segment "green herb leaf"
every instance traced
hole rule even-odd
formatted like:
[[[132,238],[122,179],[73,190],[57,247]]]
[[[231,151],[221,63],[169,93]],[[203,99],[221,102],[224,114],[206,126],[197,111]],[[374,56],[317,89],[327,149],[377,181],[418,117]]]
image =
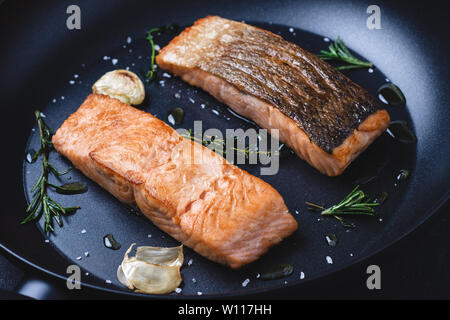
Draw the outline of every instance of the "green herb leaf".
[[[152,51],[150,61],[150,65],[149,69],[145,75],[145,79],[147,84],[149,84],[154,78],[155,72],[157,68],[157,66],[155,63],[156,52],[154,40],[154,36],[156,33],[160,33],[169,31],[173,31],[179,28],[177,24],[170,24],[165,26],[161,27],[152,28],[146,32],[146,39],[149,43],[151,45],[151,49]]]
[[[346,227],[354,228],[354,224],[346,224],[341,216],[356,215],[365,215],[374,216],[375,211],[373,207],[381,205],[380,203],[372,201],[363,191],[359,189],[359,186],[356,186],[341,202],[328,208],[327,209],[321,206],[308,202],[306,202],[309,209],[317,210],[318,209],[322,210],[320,215],[329,216],[333,216],[338,220]]]
[[[53,220],[57,222],[60,227],[64,226],[61,215],[66,214],[73,213],[79,209],[79,207],[63,207],[57,202],[50,198],[47,194],[47,187],[54,187],[57,191],[70,189],[66,185],[60,186],[56,186],[48,182],[48,177],[50,173],[52,173],[57,176],[63,175],[71,170],[71,168],[63,172],[60,172],[48,162],[49,154],[53,147],[51,140],[53,132],[45,123],[42,118],[40,111],[35,111],[35,117],[38,125],[40,136],[40,149],[32,156],[35,159],[42,155],[42,165],[41,174],[31,189],[32,194],[34,192],[33,198],[26,209],[27,217],[20,223],[23,224],[37,220],[44,214],[44,232],[54,231]],[[80,186],[78,186],[78,190],[81,190]]]
[[[366,68],[373,67],[373,64],[371,62],[363,61],[353,56],[353,55],[346,46],[342,40],[338,37],[336,41],[332,42],[329,47],[329,51],[321,50],[317,56],[323,60],[333,60],[342,62],[347,63],[346,65],[336,66],[335,69],[340,70],[352,69],[357,68]]]
[[[72,183],[67,183],[60,186],[52,185],[54,184],[48,184],[56,189],[55,190],[55,191],[61,194],[78,194],[86,192],[88,189],[86,184],[79,182],[74,182]]]

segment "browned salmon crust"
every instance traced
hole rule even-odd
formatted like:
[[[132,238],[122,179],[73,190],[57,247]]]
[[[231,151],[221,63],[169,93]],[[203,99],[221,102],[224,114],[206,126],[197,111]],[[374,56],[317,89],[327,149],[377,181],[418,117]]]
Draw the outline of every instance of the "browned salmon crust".
[[[188,83],[202,88],[240,114],[255,121],[258,125],[269,130],[278,129],[280,141],[287,143],[302,158],[323,173],[332,176],[338,175],[387,128],[390,120],[387,111],[381,108],[376,100],[362,88],[316,56],[272,33],[246,24],[225,19],[215,16],[209,16],[195,22],[192,27],[187,28],[168,45],[162,49],[156,59],[158,66],[179,76]]]
[[[53,137],[53,143],[56,150],[70,160],[77,168],[120,200],[129,204],[136,204],[145,215],[157,226],[179,241],[211,260],[237,268],[255,260],[273,245],[278,243],[297,229],[297,222],[290,214],[280,194],[267,183],[227,162],[224,158],[199,144],[183,138],[172,128],[153,116],[105,95],[91,94],[73,115],[65,121]],[[203,157],[201,163],[193,162],[192,155]]]

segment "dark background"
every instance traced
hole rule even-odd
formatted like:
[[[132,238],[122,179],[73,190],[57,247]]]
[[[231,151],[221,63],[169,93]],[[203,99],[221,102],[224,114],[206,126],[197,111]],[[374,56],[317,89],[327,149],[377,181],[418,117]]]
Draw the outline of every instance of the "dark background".
[[[450,206],[448,202],[418,229],[391,247],[363,262],[324,278],[306,283],[296,288],[291,288],[251,298],[286,299],[308,298],[315,299],[327,298],[336,299],[346,298],[361,299],[371,298],[384,299],[450,299],[450,248],[448,232],[450,228]],[[378,4],[382,9],[382,15],[393,16],[398,15],[402,17],[401,31],[422,30],[423,41],[416,45],[432,45],[432,50],[443,51],[448,50],[449,12],[443,1],[422,1],[418,2],[404,1],[360,1],[358,6],[365,7],[371,4]],[[69,291],[65,289],[65,282],[58,280],[50,279],[46,276],[22,264],[2,252],[0,256],[0,290],[15,291],[23,281],[32,277],[45,278],[56,287],[54,298],[113,298],[113,296],[88,289]],[[366,286],[366,267],[373,264],[381,267],[381,290],[368,290]],[[28,12],[26,5],[17,1],[0,2],[0,16],[7,15],[8,6],[22,6],[24,11],[21,18],[25,20],[38,12]],[[319,34],[336,35],[325,27],[335,21],[324,21],[323,25],[317,24],[311,25],[306,21],[299,26]],[[0,76],[2,90],[13,90],[15,84]],[[303,1],[308,5],[309,11],[320,16],[320,8],[315,9],[312,1]],[[228,10],[232,10],[233,2],[217,1]],[[51,1],[42,1],[42,11],[51,6]],[[335,7],[339,8],[340,1],[324,1]],[[259,7],[257,1],[253,1],[255,5],[255,10],[264,10],[263,6]],[[337,9],[335,20],[339,20],[342,16]],[[388,3],[389,10],[384,11],[383,3]],[[444,65],[448,65],[448,56],[442,55],[446,60]],[[1,30],[3,40],[7,30]],[[286,16],[286,21],[292,21],[293,17]],[[280,1],[280,7],[283,3],[292,1]],[[444,68],[443,72],[448,75],[448,71]],[[17,66],[19,71],[25,67]],[[6,44],[2,43],[2,51]],[[195,0],[190,5],[195,6]],[[57,5],[64,7],[65,3]]]

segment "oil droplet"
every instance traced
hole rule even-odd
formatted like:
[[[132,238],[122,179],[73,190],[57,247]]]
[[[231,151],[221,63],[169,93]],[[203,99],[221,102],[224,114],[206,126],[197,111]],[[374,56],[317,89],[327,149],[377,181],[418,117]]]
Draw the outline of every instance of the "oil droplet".
[[[177,107],[170,110],[169,109],[168,116],[168,122],[172,125],[179,125],[183,122],[184,116],[185,114],[183,109],[179,107]]]
[[[326,240],[328,245],[332,247],[335,247],[337,244],[338,240],[336,236],[334,235],[336,234],[329,233],[331,234],[327,234],[325,237]]]
[[[410,172],[408,170],[404,169],[402,169],[398,174],[395,181],[394,186],[396,187],[402,182],[409,178],[410,174]]]
[[[393,106],[403,106],[406,104],[406,100],[402,92],[397,86],[390,82],[386,83],[384,83],[378,90],[378,97],[382,103],[387,104]]]
[[[28,163],[32,163],[36,161],[36,158],[33,158],[36,153],[37,152],[33,149],[30,149],[26,154],[26,160]]]
[[[108,234],[103,237],[104,247],[105,245],[105,247],[113,250],[117,250],[121,248],[121,244],[117,242],[112,234]]]
[[[409,128],[407,122],[405,121],[392,121],[389,126],[387,130],[387,133],[392,137],[398,141],[404,143],[415,143],[417,142],[417,138],[413,131]]]
[[[378,194],[377,195],[375,198],[373,202],[378,204],[381,205],[385,202],[389,195],[388,193],[383,191]]]
[[[264,280],[272,280],[282,278],[291,275],[293,271],[293,266],[289,264],[280,264],[271,267],[261,273],[261,279]]]

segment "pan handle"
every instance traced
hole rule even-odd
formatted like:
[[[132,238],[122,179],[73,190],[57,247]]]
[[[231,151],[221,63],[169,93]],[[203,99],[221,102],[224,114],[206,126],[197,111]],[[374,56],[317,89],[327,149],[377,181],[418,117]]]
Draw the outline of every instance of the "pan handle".
[[[70,299],[70,297],[53,281],[47,280],[42,277],[27,276],[23,280],[18,286],[16,290],[17,293],[24,296],[39,300],[55,300]]]

